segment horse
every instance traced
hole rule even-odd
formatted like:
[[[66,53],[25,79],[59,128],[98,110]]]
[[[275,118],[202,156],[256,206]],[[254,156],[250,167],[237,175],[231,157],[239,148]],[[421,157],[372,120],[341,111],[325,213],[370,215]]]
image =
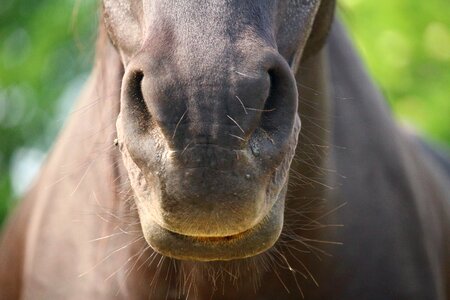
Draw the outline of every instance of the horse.
[[[304,0],[256,1],[220,0],[135,1],[125,0],[104,0],[94,68],[76,106],[52,150],[38,178],[7,223],[0,247],[0,299],[446,299],[450,299],[450,164],[446,157],[395,123],[382,96],[365,71],[341,23],[334,17],[335,1]]]

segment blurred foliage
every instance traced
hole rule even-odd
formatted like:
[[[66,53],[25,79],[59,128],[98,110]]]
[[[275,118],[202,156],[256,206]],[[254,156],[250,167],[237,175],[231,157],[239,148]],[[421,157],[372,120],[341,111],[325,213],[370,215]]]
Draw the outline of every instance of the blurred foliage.
[[[73,99],[91,67],[97,20],[97,0],[42,0],[38,1],[24,0],[1,0],[0,7],[0,199],[0,223],[25,184],[29,181],[29,177],[39,166],[62,124],[67,105]],[[400,1],[382,0],[374,1],[352,0],[339,0],[344,21],[352,28],[352,34],[372,73],[383,89],[398,116],[437,140],[450,145],[450,130],[449,126],[450,106],[450,17],[447,0],[436,0],[422,1],[418,0]]]
[[[73,80],[90,69],[93,50],[91,46],[95,40],[97,12],[97,3],[93,1],[74,2],[73,0],[61,0],[57,1],[45,0],[36,1],[24,0],[1,0],[0,5],[0,158],[0,222],[4,218],[15,197],[19,196],[17,191],[13,190],[15,181],[28,180],[27,176],[13,173],[22,172],[31,172],[34,165],[39,164],[62,124],[62,120],[58,120],[61,108],[60,102]]]
[[[446,0],[434,0],[422,1],[418,0],[400,1],[383,0],[375,1],[351,0],[339,0],[344,21],[351,29],[352,35],[360,52],[367,64],[371,73],[383,90],[397,117],[420,132],[450,147],[450,2]]]

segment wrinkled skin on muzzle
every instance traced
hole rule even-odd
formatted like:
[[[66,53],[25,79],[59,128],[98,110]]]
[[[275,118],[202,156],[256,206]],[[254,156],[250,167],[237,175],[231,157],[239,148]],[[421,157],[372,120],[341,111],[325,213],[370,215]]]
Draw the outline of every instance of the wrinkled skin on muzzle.
[[[150,246],[161,254],[180,259],[204,261],[239,259],[256,255],[268,249],[277,241],[283,226],[284,205],[290,164],[294,155],[301,122],[297,113],[298,100],[297,89],[292,68],[300,60],[321,1],[282,0],[278,1],[204,0],[154,0],[148,1],[104,0],[105,21],[110,38],[120,53],[125,70],[122,85],[121,112],[117,121],[118,138],[124,161],[135,196],[144,235]]]

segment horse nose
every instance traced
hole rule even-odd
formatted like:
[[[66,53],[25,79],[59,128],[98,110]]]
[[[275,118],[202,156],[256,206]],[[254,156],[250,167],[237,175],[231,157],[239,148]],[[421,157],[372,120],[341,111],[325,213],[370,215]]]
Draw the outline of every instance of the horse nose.
[[[182,149],[192,144],[215,144],[235,149],[245,148],[257,129],[261,129],[275,140],[282,140],[292,129],[297,109],[297,91],[293,75],[287,62],[277,53],[270,52],[258,59],[252,58],[247,66],[237,68],[233,64],[200,71],[194,66],[190,66],[192,77],[186,77],[186,70],[177,70],[172,62],[164,66],[157,62],[150,62],[146,59],[136,60],[127,69],[123,84],[123,105],[127,107],[137,131],[145,131],[150,126],[157,125],[172,148]]]

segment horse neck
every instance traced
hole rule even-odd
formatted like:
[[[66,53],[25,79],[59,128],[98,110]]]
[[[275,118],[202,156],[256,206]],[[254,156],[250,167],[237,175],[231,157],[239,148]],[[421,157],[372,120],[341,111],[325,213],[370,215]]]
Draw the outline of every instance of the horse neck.
[[[57,156],[60,148],[69,153],[74,152],[70,158],[59,157],[61,163],[73,162],[79,166],[84,172],[77,185],[78,189],[91,189],[95,191],[97,186],[102,190],[111,190],[104,198],[107,205],[112,201],[108,199],[117,199],[121,182],[124,176],[119,152],[113,141],[117,136],[115,124],[120,108],[120,90],[123,67],[116,51],[108,41],[100,36],[97,51],[97,56],[92,73],[77,103],[65,128],[58,141],[52,156]],[[85,181],[83,176],[96,175],[107,174],[113,177],[100,179],[94,182]]]
[[[116,54],[110,46],[102,47],[94,68],[78,99],[76,105],[70,113],[69,118],[59,136],[44,166],[38,181],[29,193],[26,198],[38,198],[34,202],[40,207],[48,207],[58,203],[53,200],[55,192],[62,195],[66,204],[81,205],[93,197],[84,198],[88,194],[104,195],[103,199],[115,198],[115,185],[109,179],[120,175],[117,162],[120,156],[113,143],[116,136],[115,121],[119,112],[120,81],[122,68]]]
[[[407,144],[405,137],[396,125],[382,95],[373,83],[340,22],[335,21],[329,36],[328,43],[321,51],[300,65],[296,74],[299,94],[299,114],[302,121],[302,128],[294,160],[291,169],[289,196],[295,199],[294,203],[302,205],[306,201],[316,199],[320,203],[322,199],[327,199],[328,209],[340,204],[329,201],[336,193],[337,185],[349,170],[344,164],[348,164],[348,152],[355,154],[361,154],[361,157],[354,157],[362,160],[360,167],[364,167],[364,159],[370,157],[382,157],[386,160],[401,161],[406,156],[404,148]]]
[[[69,219],[76,213],[81,222],[74,226],[69,226],[65,233],[66,239],[75,238],[84,242],[76,244],[78,248],[70,250],[79,260],[78,264],[80,268],[76,272],[87,285],[94,282],[88,279],[97,276],[104,279],[98,286],[104,285],[106,290],[112,286],[120,287],[118,293],[125,295],[131,291],[135,294],[143,293],[148,296],[147,287],[142,283],[149,278],[147,273],[154,271],[145,269],[128,274],[125,281],[121,275],[132,257],[134,265],[141,266],[151,252],[142,235],[128,180],[128,176],[122,162],[120,151],[113,143],[117,135],[115,124],[120,111],[120,88],[123,75],[123,67],[118,53],[105,37],[100,36],[97,48],[97,58],[91,75],[66,126],[62,132],[46,166],[39,186],[52,182],[56,182],[48,191],[49,195],[40,195],[39,211],[61,211],[60,218]],[[63,194],[65,204],[53,200],[55,194]],[[70,175],[63,175],[64,169],[70,169]],[[41,218],[36,217],[37,222],[49,223]],[[144,248],[145,255],[136,257],[135,253],[142,253]]]

